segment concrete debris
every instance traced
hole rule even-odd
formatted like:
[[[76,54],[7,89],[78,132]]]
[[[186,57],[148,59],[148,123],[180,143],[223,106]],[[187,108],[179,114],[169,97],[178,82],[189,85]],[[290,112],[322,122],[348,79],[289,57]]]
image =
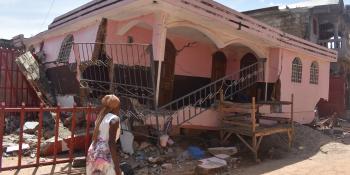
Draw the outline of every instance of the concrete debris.
[[[235,147],[216,147],[214,148],[208,148],[208,152],[212,154],[212,155],[225,154],[231,156],[237,153],[238,151],[239,150]]]
[[[8,134],[12,133],[17,130],[20,126],[20,117],[18,116],[8,116],[6,117],[5,118],[5,133]]]
[[[39,122],[32,121],[34,122],[25,122],[24,127],[23,125],[23,129],[24,133],[30,134],[34,134],[36,130],[37,130],[39,126]]]
[[[160,157],[149,157],[148,160],[150,163],[155,164],[159,164],[159,165],[163,163],[165,161],[164,158]]]
[[[165,163],[160,166],[164,169],[172,169],[173,167],[174,166],[170,163]]]
[[[6,153],[10,153],[19,151],[19,145],[17,144],[18,145],[11,146],[6,148]],[[22,146],[22,150],[27,150],[31,147],[27,144],[23,143]]]
[[[231,157],[229,155],[225,154],[218,154],[214,155],[214,156],[220,159],[226,160],[226,161],[230,159]]]
[[[188,151],[186,151],[182,152],[177,158],[176,157],[177,161],[181,162],[187,160],[189,160],[191,156],[190,155]]]
[[[142,142],[138,148],[138,150],[143,150],[148,147],[152,145],[151,144],[147,142]]]
[[[19,69],[23,74],[26,79],[27,79],[29,84],[35,89],[35,92],[38,96],[41,102],[48,105],[52,106],[56,104],[56,100],[53,89],[52,88],[50,84],[50,81],[48,81],[44,68],[37,61],[32,54],[29,51],[19,56],[15,61],[18,65]]]

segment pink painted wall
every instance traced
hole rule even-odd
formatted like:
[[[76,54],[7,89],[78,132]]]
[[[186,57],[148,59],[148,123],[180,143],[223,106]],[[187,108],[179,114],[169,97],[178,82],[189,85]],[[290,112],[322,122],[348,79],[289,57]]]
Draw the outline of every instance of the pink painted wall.
[[[281,53],[281,49],[277,48],[273,48],[269,49],[269,57],[267,58],[266,65],[266,81],[272,83],[273,83],[277,82],[278,78],[278,76],[280,73],[280,63]]]
[[[44,46],[43,48],[46,55],[46,62],[49,62],[57,60],[59,51],[61,47],[63,39],[69,34],[73,34],[74,40],[74,42],[95,42],[97,30],[98,30],[99,22],[96,22],[95,24],[82,28],[74,32],[70,33],[69,33],[44,40]],[[73,51],[73,48],[72,51],[70,55],[69,62],[75,62]],[[48,65],[51,66],[55,66],[53,65]]]
[[[300,55],[300,54],[285,50],[282,50],[282,58],[281,65],[282,63],[281,84],[281,100],[290,100],[292,94],[294,94],[294,109],[295,113],[294,115],[295,121],[305,124],[305,123],[309,123],[314,119],[314,115],[313,110],[317,103],[320,98],[328,99],[329,83],[329,62],[325,62],[313,57]],[[300,83],[291,82],[292,64],[293,59],[298,56],[302,62],[302,82]],[[310,73],[310,68],[312,61],[317,61],[319,65],[319,81],[317,85],[311,84],[309,83]],[[286,112],[290,109],[286,107],[282,110]]]
[[[213,45],[209,43],[197,42],[197,44],[193,47],[186,48],[181,52],[179,52],[176,58],[175,69],[175,75],[179,75],[201,77],[211,78],[212,56],[212,55],[216,50]],[[185,45],[190,42],[192,42],[195,40],[186,39],[183,37],[178,36],[174,37],[170,36],[168,38],[173,42],[174,46],[178,49],[180,49]]]
[[[147,50],[147,46],[135,45],[131,44],[129,45],[120,43],[127,43],[128,39],[128,36],[132,37],[134,43],[145,44],[152,44],[152,31],[149,25],[150,29],[146,28],[138,27],[137,26],[133,27],[129,30],[123,35],[118,35],[118,30],[123,26],[121,22],[110,20],[108,20],[107,30],[106,43],[118,43],[115,45],[111,45],[106,47],[106,51],[108,55],[112,58],[114,63],[128,65],[133,65],[137,64],[139,65],[146,66],[150,64],[149,56],[150,52]]]

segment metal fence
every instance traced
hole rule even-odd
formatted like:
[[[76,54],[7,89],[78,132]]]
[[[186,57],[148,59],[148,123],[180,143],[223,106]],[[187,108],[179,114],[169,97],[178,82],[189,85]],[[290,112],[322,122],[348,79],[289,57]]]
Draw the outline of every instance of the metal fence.
[[[90,134],[85,133],[91,133],[90,130],[93,129],[92,122],[97,113],[96,108],[90,106],[88,107],[74,107],[70,108],[52,107],[45,107],[42,105],[39,107],[26,107],[24,104],[19,107],[6,107],[5,103],[2,103],[0,110],[0,127],[5,129],[4,122],[9,113],[14,114],[18,114],[16,117],[20,120],[18,136],[19,138],[18,143],[17,160],[17,164],[13,165],[4,165],[3,158],[4,160],[3,154],[0,154],[0,171],[32,167],[37,167],[43,165],[52,165],[60,163],[72,162],[73,159],[76,155],[74,151],[79,150],[85,151],[85,155],[86,155],[90,142]],[[26,141],[24,139],[24,123],[29,115],[35,114],[35,120],[39,122],[37,133],[37,141],[34,147],[35,153],[35,161],[32,163],[23,164],[23,154],[25,150],[23,147]],[[50,113],[54,114],[52,118],[54,123],[54,129],[53,127],[54,134],[53,138],[50,142],[46,143],[46,147],[43,147],[43,136],[44,132],[49,132],[49,130],[44,131],[45,125],[44,118],[46,113]],[[60,130],[62,123],[61,117],[68,113],[71,117],[69,130],[70,134],[65,138],[59,137]],[[86,125],[82,130],[84,131],[82,135],[77,135],[77,124],[78,116],[81,116],[81,113],[86,114],[84,118]],[[0,129],[0,153],[3,153],[4,145],[4,130]],[[43,149],[44,148],[49,156],[44,156],[51,159],[43,161],[41,160]],[[58,155],[65,151],[68,156],[60,157]],[[62,150],[63,144],[67,145],[68,150]],[[52,153],[50,153],[50,148],[52,148]]]

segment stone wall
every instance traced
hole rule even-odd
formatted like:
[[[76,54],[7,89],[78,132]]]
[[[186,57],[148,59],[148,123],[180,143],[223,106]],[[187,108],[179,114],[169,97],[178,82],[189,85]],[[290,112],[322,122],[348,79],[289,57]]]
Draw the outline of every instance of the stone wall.
[[[287,10],[280,10],[276,7],[272,7],[272,8],[256,10],[244,12],[246,14],[262,22],[271,26],[279,29],[285,32],[301,38],[309,40],[310,39],[309,28],[311,27],[310,22],[310,14],[308,10],[307,9]]]

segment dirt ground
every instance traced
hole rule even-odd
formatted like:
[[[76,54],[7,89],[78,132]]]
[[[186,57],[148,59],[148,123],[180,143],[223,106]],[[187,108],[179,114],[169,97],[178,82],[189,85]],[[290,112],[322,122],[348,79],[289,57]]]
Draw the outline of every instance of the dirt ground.
[[[295,139],[292,150],[288,150],[285,137],[282,135],[276,135],[265,139],[262,144],[260,157],[262,161],[257,164],[252,161],[251,156],[246,150],[242,149],[240,154],[236,156],[241,157],[241,163],[235,168],[229,168],[226,172],[220,173],[226,175],[232,174],[243,175],[259,175],[261,174],[268,175],[341,175],[350,174],[350,168],[349,164],[350,160],[350,135],[346,134],[340,137],[330,137],[306,126],[298,125],[296,128]],[[47,174],[84,174],[84,168],[70,168],[69,164],[61,164],[54,166],[47,166],[36,168],[32,168],[22,169],[18,171],[7,171],[0,173],[1,175],[24,174],[22,175]],[[194,161],[187,161],[180,164],[174,164],[172,170],[162,170],[159,174],[180,175],[187,175],[194,174],[194,168],[198,162]],[[3,164],[13,164],[17,160],[14,158],[3,158]],[[136,171],[136,174],[150,174],[146,168]],[[31,160],[23,160],[27,161]]]

